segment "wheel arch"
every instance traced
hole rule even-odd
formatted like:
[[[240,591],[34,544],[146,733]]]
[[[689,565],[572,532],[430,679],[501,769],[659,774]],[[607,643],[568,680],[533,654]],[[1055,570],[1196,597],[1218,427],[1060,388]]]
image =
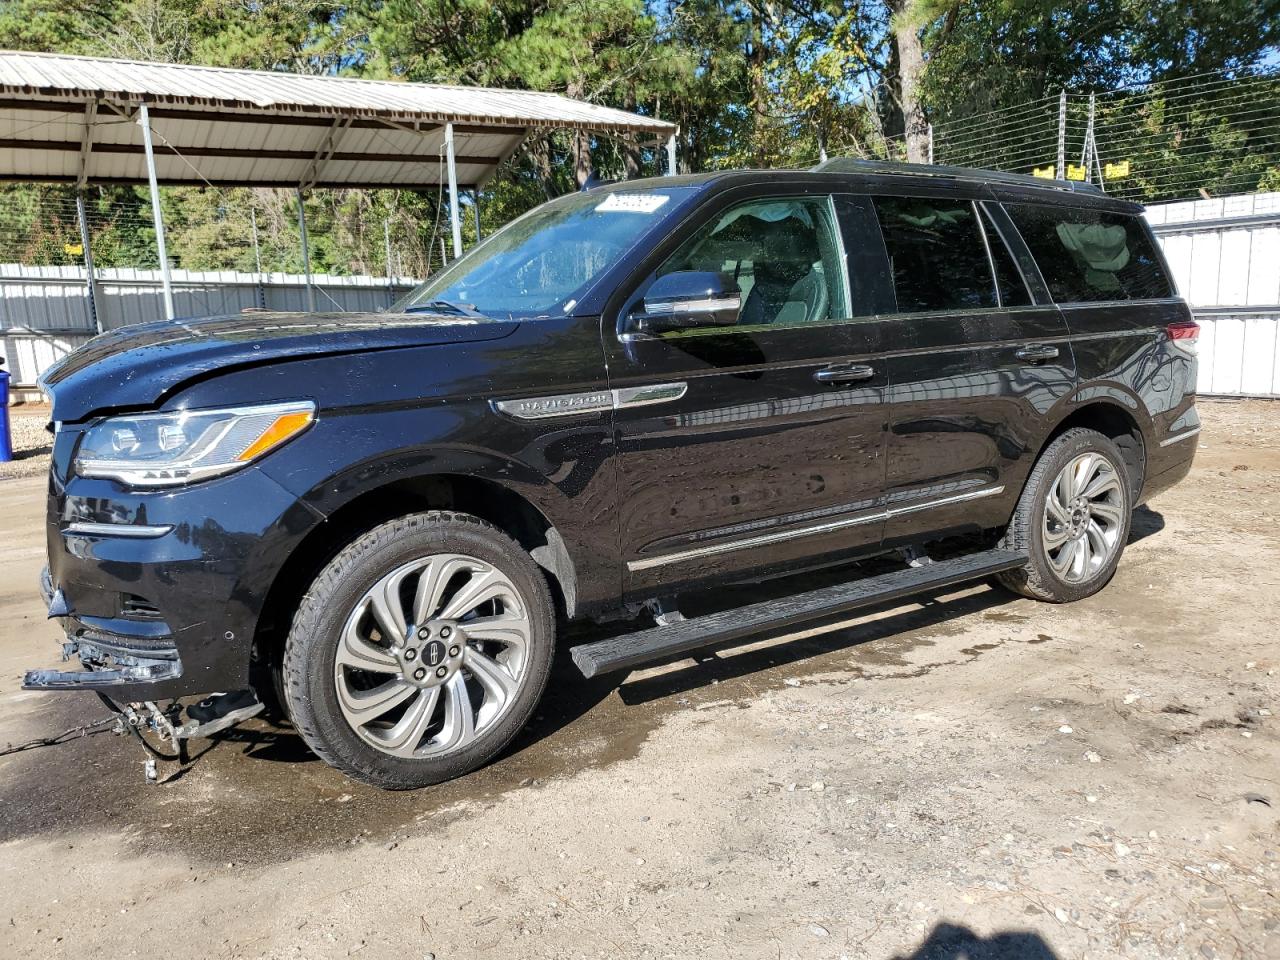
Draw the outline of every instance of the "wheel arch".
[[[396,479],[365,490],[326,515],[297,544],[277,572],[267,592],[255,631],[255,648],[260,662],[271,665],[279,655],[301,597],[325,565],[344,547],[370,528],[404,515],[429,510],[452,510],[475,515],[503,531],[529,552],[546,577],[559,613],[572,618],[577,608],[577,572],[562,535],[545,512],[517,490],[491,479],[456,473],[436,473]]]
[[[1091,392],[1073,397],[1037,451],[1032,464],[1038,461],[1050,444],[1068,430],[1076,428],[1092,429],[1111,439],[1121,451],[1134,502],[1139,496],[1146,476],[1148,439],[1150,432],[1150,419],[1138,400],[1125,392]]]

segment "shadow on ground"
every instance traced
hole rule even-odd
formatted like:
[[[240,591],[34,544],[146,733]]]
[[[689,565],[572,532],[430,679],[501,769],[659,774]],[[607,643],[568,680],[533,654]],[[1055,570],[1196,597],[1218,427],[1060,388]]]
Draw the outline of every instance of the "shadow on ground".
[[[1058,956],[1043,938],[1034,932],[1018,931],[1001,932],[985,938],[966,927],[948,923],[940,923],[934,927],[929,936],[916,951],[908,955],[898,955],[893,960],[1058,960]]]

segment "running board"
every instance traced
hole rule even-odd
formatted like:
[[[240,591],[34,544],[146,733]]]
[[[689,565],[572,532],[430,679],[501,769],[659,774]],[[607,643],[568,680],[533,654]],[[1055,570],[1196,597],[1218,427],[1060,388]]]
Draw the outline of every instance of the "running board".
[[[575,647],[570,651],[574,662],[586,678],[627,669],[722,642],[779,629],[984,578],[1026,565],[1026,555],[1006,550],[989,551],[900,570],[779,599],[755,603],[735,609],[681,621]]]

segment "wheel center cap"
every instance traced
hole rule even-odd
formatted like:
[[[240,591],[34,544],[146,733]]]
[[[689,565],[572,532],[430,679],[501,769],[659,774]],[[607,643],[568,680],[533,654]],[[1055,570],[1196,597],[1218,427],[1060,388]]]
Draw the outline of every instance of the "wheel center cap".
[[[447,646],[439,640],[432,640],[419,649],[422,662],[427,668],[434,668],[440,666],[445,660],[447,656]]]
[[[411,632],[409,641],[397,652],[404,679],[418,687],[432,687],[446,683],[461,666],[466,641],[465,637],[455,624],[443,624],[433,623]]]

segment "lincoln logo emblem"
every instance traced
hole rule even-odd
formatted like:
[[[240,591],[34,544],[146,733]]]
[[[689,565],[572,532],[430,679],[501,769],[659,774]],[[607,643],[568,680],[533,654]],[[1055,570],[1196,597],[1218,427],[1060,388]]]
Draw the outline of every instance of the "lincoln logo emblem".
[[[442,663],[445,658],[446,652],[446,648],[445,644],[439,641],[432,641],[423,648],[424,658],[429,666],[434,667]]]

